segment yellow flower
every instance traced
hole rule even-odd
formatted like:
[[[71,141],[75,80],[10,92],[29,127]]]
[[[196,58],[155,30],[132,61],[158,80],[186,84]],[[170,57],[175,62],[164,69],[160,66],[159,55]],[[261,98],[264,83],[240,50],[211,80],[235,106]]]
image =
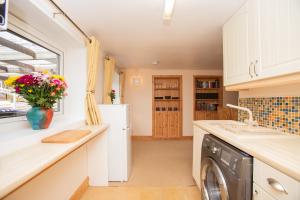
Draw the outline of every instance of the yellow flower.
[[[30,93],[32,93],[32,90],[30,89],[27,91]]]
[[[58,79],[62,81],[65,81],[64,77],[60,75],[52,75],[52,78]]]
[[[42,71],[43,74],[49,74],[51,73],[47,70]]]
[[[13,86],[15,82],[19,77],[20,76],[10,76],[9,78],[4,81],[4,84],[7,86]]]
[[[20,87],[24,87],[26,85],[24,84],[20,84]]]

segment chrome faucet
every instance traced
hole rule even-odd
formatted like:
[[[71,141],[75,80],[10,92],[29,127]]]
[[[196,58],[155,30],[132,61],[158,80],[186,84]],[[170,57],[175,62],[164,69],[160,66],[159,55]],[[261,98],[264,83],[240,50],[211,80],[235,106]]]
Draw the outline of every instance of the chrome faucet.
[[[240,110],[245,111],[247,112],[249,117],[248,120],[245,120],[245,124],[246,123],[251,126],[254,126],[258,124],[256,123],[258,122],[254,121],[253,116],[253,114],[251,110],[245,107],[242,107],[230,104],[226,104],[226,106],[232,108]]]

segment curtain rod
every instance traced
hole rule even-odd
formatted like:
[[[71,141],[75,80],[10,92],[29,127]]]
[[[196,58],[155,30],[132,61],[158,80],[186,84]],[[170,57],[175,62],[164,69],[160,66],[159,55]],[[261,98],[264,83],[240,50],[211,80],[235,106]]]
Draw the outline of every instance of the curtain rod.
[[[59,13],[60,14],[64,15],[76,28],[80,33],[81,31],[81,35],[82,33],[86,39],[90,42],[91,42],[91,40],[87,34],[71,19],[53,0],[48,0],[62,13]],[[55,14],[53,15],[57,14],[58,14],[58,13],[53,13]]]

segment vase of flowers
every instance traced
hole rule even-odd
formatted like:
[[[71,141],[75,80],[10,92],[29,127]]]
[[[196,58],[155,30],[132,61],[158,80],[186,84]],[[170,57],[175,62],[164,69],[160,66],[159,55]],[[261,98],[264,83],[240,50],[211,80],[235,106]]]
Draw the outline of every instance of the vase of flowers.
[[[111,93],[110,91],[109,95],[111,99],[111,103],[113,104],[116,97],[116,95],[115,90],[111,90]]]
[[[10,77],[5,81],[5,85],[14,89],[16,93],[24,98],[32,108],[28,111],[26,116],[33,130],[45,129],[48,128],[51,123],[53,115],[53,107],[55,103],[66,95],[65,91],[67,87],[67,85],[63,77],[59,75],[52,75],[47,72],[34,72],[22,76],[18,76]]]

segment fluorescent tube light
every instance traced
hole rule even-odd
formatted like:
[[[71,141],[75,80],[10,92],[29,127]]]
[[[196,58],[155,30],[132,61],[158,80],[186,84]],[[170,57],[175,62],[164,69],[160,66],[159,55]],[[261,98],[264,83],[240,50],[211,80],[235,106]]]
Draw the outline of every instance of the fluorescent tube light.
[[[163,19],[166,20],[171,20],[172,18],[173,13],[175,4],[175,0],[165,0],[164,8]]]

